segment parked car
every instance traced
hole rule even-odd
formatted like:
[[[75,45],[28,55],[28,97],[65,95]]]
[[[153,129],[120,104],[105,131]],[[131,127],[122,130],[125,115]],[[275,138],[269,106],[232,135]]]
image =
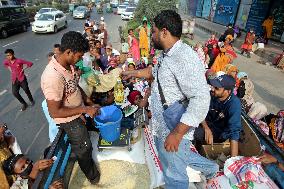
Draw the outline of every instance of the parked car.
[[[8,37],[9,34],[16,31],[21,31],[26,32],[28,27],[30,26],[30,23],[29,18],[24,7],[20,6],[7,6],[3,7],[0,7],[0,35],[3,39],[4,38]]]
[[[119,4],[118,0],[111,0],[110,3],[111,7],[113,8],[117,8]]]
[[[134,16],[135,7],[128,7],[121,15],[122,20],[131,20],[135,17]]]
[[[90,12],[86,6],[78,6],[73,12],[73,18],[87,18],[85,17],[90,16]]]
[[[41,14],[48,12],[50,12],[59,11],[55,8],[41,8],[36,14],[34,18],[34,20],[37,20]]]
[[[119,5],[117,9],[117,14],[122,14],[127,8],[127,6],[125,5]]]
[[[51,12],[43,13],[32,25],[32,31],[36,33],[47,33],[51,32],[55,33],[61,28],[65,28],[68,26],[67,19],[65,15],[62,11],[53,11],[55,12]]]
[[[123,5],[129,6],[129,2],[124,2]]]

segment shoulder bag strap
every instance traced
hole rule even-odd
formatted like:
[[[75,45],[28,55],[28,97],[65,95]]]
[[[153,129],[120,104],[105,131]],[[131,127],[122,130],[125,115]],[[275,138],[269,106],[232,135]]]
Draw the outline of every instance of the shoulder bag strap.
[[[159,76],[158,71],[160,67],[160,65],[158,65],[157,72],[157,78],[158,88],[162,104],[164,110],[165,110],[169,107],[168,106],[166,102],[165,97],[162,90],[159,80]]]

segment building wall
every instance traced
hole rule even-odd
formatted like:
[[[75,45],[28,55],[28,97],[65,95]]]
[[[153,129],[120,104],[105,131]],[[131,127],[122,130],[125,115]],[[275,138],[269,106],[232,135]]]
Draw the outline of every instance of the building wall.
[[[248,31],[251,27],[255,30],[258,35],[261,35],[263,31],[262,26],[263,21],[270,15],[274,15],[273,38],[280,40],[281,36],[284,36],[284,0],[180,0],[184,4],[182,4],[186,10],[186,14],[193,16],[200,17],[223,25],[227,25],[230,23],[237,25],[242,29],[246,30]]]

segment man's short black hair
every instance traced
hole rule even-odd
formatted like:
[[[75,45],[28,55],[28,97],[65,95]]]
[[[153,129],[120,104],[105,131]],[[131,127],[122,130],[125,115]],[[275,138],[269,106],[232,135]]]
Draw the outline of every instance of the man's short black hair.
[[[94,44],[96,45],[96,44],[100,43],[100,44],[102,43],[98,40],[95,40]]]
[[[61,41],[60,50],[61,52],[65,52],[68,48],[69,49],[74,53],[79,52],[84,52],[82,53],[88,52],[89,48],[89,44],[87,39],[83,37],[83,36],[81,33],[73,31],[68,31],[70,32],[65,33],[62,38]]]
[[[147,20],[144,20],[142,23],[143,25],[146,24],[147,24]]]
[[[60,44],[54,44],[54,48],[60,48]]]
[[[5,54],[11,53],[10,54],[14,55],[14,50],[12,49],[7,49],[5,50]]]
[[[52,52],[49,52],[47,55],[47,57],[51,57],[56,53]]]
[[[14,154],[12,155],[7,159],[3,162],[3,169],[6,175],[10,175],[14,174],[14,170],[16,162],[21,158],[25,156],[22,154]]]
[[[181,18],[179,14],[172,10],[164,10],[160,12],[154,19],[155,26],[160,30],[164,28],[166,28],[171,34],[173,36],[180,38],[182,33],[182,22]]]

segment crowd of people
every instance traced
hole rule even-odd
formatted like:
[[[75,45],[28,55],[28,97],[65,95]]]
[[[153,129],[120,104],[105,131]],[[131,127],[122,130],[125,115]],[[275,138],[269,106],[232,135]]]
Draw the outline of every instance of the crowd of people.
[[[152,27],[145,16],[140,27],[128,29],[128,38],[122,41],[120,50],[115,49],[109,41],[106,22],[102,16],[99,24],[87,18],[84,27],[84,34],[74,31],[70,31],[64,34],[59,45],[55,44],[52,52],[48,54],[48,63],[41,77],[41,86],[45,99],[42,104],[43,111],[49,123],[49,138],[51,144],[59,129],[64,130],[68,136],[73,152],[76,156],[79,166],[89,181],[93,184],[97,184],[100,179],[100,173],[92,157],[92,145],[88,131],[94,131],[93,118],[100,113],[100,107],[116,104],[122,107],[124,115],[133,114],[137,108],[145,108],[151,121],[150,127],[153,135],[162,167],[166,188],[188,188],[189,184],[187,173],[187,166],[199,171],[209,180],[213,178],[219,170],[219,166],[214,162],[191,150],[190,145],[194,144],[199,151],[202,144],[221,143],[230,140],[230,157],[239,156],[239,142],[242,130],[241,113],[243,106],[250,117],[261,127],[272,131],[274,140],[281,144],[284,140],[277,125],[282,124],[283,131],[283,112],[273,117],[267,127],[262,127],[263,119],[267,114],[267,108],[259,102],[255,102],[253,98],[253,83],[245,72],[241,72],[233,63],[237,56],[232,46],[233,36],[230,26],[220,42],[213,34],[204,44],[198,42],[193,49],[181,41],[182,27],[182,21],[179,14],[170,10],[160,12],[153,20]],[[38,173],[51,166],[55,159],[42,159],[33,164],[28,158],[20,152],[11,149],[15,142],[15,137],[6,134],[7,126],[3,124],[0,128],[0,158],[1,163],[0,174],[1,184],[6,188],[12,186],[20,188],[20,184],[31,186]],[[12,49],[7,49],[5,53],[7,57],[3,64],[11,70],[13,91],[14,96],[23,104],[22,111],[26,109],[27,104],[19,94],[20,86],[24,89],[33,105],[34,101],[29,91],[27,80],[24,74],[23,64],[31,67],[32,63],[16,58]],[[263,164],[275,163],[275,158],[266,152],[260,159]],[[63,188],[62,181],[58,180],[51,184],[50,188]],[[283,162],[278,162],[279,168],[283,170]],[[250,35],[245,43],[249,47]]]

